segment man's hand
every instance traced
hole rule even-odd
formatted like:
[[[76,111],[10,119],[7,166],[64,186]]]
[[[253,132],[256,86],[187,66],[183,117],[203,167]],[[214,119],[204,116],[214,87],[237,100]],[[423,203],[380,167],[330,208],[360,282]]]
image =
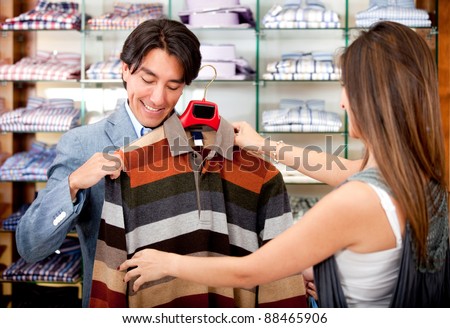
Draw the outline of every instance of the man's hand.
[[[123,166],[120,156],[115,154],[96,153],[76,170],[69,175],[69,185],[72,199],[74,199],[77,193],[81,189],[88,189],[100,181],[104,177],[108,175],[113,179],[115,179],[119,176]]]

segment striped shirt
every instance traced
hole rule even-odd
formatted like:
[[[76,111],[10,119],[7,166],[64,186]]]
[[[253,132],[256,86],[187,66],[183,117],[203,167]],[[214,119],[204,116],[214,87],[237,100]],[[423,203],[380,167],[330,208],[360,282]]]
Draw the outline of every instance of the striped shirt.
[[[120,177],[114,180],[105,179],[105,198],[95,258],[90,307],[300,307],[307,306],[302,275],[297,275],[251,289],[229,288],[214,288],[169,277],[147,283],[136,293],[123,282],[124,272],[117,272],[117,266],[143,248],[151,248],[183,254],[198,256],[243,256],[255,251],[262,245],[292,225],[293,221],[286,189],[281,174],[273,165],[242,150],[233,146],[234,132],[232,126],[222,118],[217,132],[202,126],[204,147],[198,148],[192,145],[191,132],[184,130],[177,116],[173,114],[163,125],[142,137],[120,152],[126,166]]]

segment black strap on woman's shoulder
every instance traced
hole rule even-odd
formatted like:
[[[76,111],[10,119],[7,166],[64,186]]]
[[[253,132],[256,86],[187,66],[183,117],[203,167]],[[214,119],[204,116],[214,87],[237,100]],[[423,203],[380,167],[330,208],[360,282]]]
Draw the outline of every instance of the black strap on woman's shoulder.
[[[314,281],[317,290],[319,307],[324,308],[344,308],[348,307],[338,274],[336,261],[334,256],[332,256],[313,267],[314,273]]]

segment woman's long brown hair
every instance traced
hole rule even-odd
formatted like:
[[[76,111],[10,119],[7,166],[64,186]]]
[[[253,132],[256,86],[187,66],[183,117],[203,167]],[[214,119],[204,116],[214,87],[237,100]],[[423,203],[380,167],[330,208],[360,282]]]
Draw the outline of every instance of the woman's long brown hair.
[[[426,196],[429,182],[434,181],[447,191],[444,142],[438,91],[437,71],[434,58],[425,40],[409,27],[392,22],[381,22],[366,31],[362,31],[360,35],[342,54],[339,60],[342,73],[342,81],[348,96],[350,109],[349,113],[354,129],[366,146],[363,167],[367,164],[368,156],[371,151],[378,165],[380,173],[390,187],[412,229],[417,244],[418,256],[425,260],[429,218]]]

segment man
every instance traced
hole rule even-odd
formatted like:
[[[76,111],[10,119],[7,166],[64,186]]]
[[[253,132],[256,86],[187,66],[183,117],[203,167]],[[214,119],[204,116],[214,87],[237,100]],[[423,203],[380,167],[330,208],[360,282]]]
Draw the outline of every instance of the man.
[[[104,199],[104,177],[109,175],[113,179],[118,177],[120,173],[119,159],[109,153],[140,137],[143,128],[154,128],[160,125],[172,114],[185,86],[197,77],[201,62],[200,43],[196,36],[182,23],[165,19],[144,21],[126,39],[121,53],[123,81],[129,100],[119,109],[108,117],[97,123],[73,129],[62,136],[57,147],[57,157],[48,172],[48,183],[21,219],[16,232],[16,237],[18,252],[28,262],[40,261],[54,252],[60,247],[68,232],[75,227],[80,241],[83,258],[83,308],[88,306],[90,297],[93,265],[100,220]]]

